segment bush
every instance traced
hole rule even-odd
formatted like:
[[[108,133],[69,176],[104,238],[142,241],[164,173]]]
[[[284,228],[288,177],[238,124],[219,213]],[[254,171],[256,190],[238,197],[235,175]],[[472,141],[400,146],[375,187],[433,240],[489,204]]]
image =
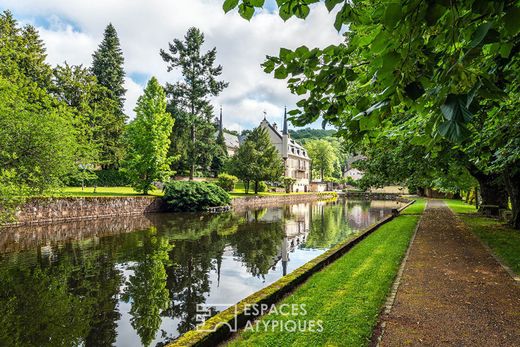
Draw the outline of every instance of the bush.
[[[218,175],[218,179],[216,184],[224,190],[229,192],[234,190],[235,185],[238,181],[238,178],[235,176],[223,173]]]
[[[269,189],[268,185],[263,181],[260,181],[258,185],[258,192],[267,192]]]
[[[205,182],[181,181],[173,181],[165,184],[165,192],[164,199],[168,204],[171,211],[201,211],[206,210],[211,207],[215,207],[229,205],[231,200],[228,194],[220,187],[214,184]]]

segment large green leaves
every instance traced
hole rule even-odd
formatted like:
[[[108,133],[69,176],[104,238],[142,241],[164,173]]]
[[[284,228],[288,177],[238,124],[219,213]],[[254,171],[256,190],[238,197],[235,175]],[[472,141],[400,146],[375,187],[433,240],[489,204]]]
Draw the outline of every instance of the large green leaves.
[[[438,132],[443,136],[454,142],[459,142],[465,139],[470,133],[465,123],[469,123],[472,119],[472,115],[468,108],[471,103],[473,97],[466,95],[461,95],[449,94],[445,102],[440,108],[445,119],[446,120],[439,125]]]

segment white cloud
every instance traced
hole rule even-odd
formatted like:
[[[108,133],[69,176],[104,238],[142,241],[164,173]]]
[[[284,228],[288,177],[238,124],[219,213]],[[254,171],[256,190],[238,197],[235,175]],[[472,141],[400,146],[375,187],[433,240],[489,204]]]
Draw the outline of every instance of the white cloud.
[[[10,9],[16,17],[37,23],[44,21],[51,24],[38,27],[46,44],[50,63],[57,64],[66,60],[70,64],[90,64],[92,54],[102,38],[103,29],[111,21],[118,31],[125,57],[127,100],[125,108],[132,116],[135,102],[143,87],[129,77],[137,74],[149,77],[154,75],[163,83],[167,81],[172,82],[179,78],[179,73],[167,73],[165,64],[159,56],[159,50],[167,48],[168,42],[183,37],[189,27],[196,26],[204,32],[206,37],[205,49],[217,47],[217,62],[223,65],[223,79],[230,82],[230,86],[218,97],[213,100],[214,105],[223,105],[225,126],[236,129],[253,127],[260,121],[264,110],[273,121],[280,122],[284,106],[293,107],[298,98],[290,94],[284,81],[275,80],[272,75],[265,74],[260,67],[266,55],[276,55],[280,47],[295,48],[304,44],[310,47],[321,47],[340,42],[343,38],[332,27],[334,16],[329,14],[322,3],[315,5],[308,18],[304,21],[293,18],[284,23],[277,15],[262,11],[249,22],[241,18],[236,12],[225,14],[222,10],[222,0],[92,0],[88,1],[74,0],[0,0],[0,8]]]

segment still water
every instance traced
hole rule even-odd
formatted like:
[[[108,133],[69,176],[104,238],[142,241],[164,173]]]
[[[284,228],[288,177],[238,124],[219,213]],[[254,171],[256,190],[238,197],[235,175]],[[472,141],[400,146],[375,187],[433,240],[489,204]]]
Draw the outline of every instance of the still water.
[[[339,242],[354,236],[356,232],[389,214],[399,203],[392,201],[347,201],[341,199],[335,202],[320,202],[285,205],[277,207],[220,214],[170,214],[124,217],[0,230],[0,346],[161,346],[195,327],[197,323],[197,304],[206,304],[230,306],[311,260]]]

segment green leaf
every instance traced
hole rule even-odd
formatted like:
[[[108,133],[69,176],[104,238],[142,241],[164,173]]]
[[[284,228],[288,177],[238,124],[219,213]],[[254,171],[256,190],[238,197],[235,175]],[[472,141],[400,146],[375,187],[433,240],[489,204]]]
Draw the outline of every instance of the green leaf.
[[[257,7],[263,7],[263,6],[265,2],[265,0],[249,0],[249,2],[252,6]]]
[[[439,125],[438,133],[442,136],[453,142],[460,142],[465,139],[469,136],[471,132],[462,124],[458,122],[454,121],[445,121]]]
[[[251,6],[248,6],[244,4],[240,4],[239,7],[239,15],[245,19],[249,20],[253,17],[255,9]]]
[[[334,26],[338,32],[340,31],[343,25],[344,24],[349,22],[350,16],[352,12],[352,9],[350,5],[351,4],[345,3],[342,8],[337,14],[335,19]]]
[[[225,12],[226,13],[235,8],[238,4],[239,0],[225,0],[223,4],[223,9]]]
[[[285,21],[289,19],[292,15],[292,12],[291,14],[289,3],[285,3],[284,5],[279,8],[279,16]]]
[[[297,6],[296,6],[294,11],[296,16],[297,17],[301,19],[305,19],[308,15],[310,11],[309,7],[306,5],[299,5]]]
[[[512,35],[516,35],[520,30],[520,8],[516,7],[512,7],[514,8],[509,9],[508,13],[501,19],[503,20],[506,30]]]
[[[361,118],[359,122],[360,130],[370,130],[376,128],[377,128],[380,123],[379,116],[376,114],[371,114],[371,115]]]
[[[295,54],[299,57],[302,58],[306,56],[309,52],[309,48],[304,45],[299,47],[295,50]]]
[[[401,4],[399,3],[389,3],[386,8],[384,17],[384,21],[383,21],[386,26],[392,28],[398,23],[402,16],[402,11]]]
[[[472,48],[477,47],[483,40],[492,26],[492,22],[489,22],[482,24],[477,28],[473,34],[472,40],[470,44],[471,49]]]
[[[275,65],[274,61],[270,60],[266,60],[262,65],[264,68],[264,72],[269,73],[271,73],[274,69]]]
[[[279,58],[284,62],[287,63],[291,60],[292,60],[294,55],[292,51],[288,49],[284,48],[280,48],[279,54]]]
[[[340,3],[344,1],[345,0],[325,0],[325,5],[328,11],[330,12]]]
[[[274,77],[277,79],[283,79],[287,78],[288,74],[288,73],[285,67],[284,66],[280,66],[275,70]]]

